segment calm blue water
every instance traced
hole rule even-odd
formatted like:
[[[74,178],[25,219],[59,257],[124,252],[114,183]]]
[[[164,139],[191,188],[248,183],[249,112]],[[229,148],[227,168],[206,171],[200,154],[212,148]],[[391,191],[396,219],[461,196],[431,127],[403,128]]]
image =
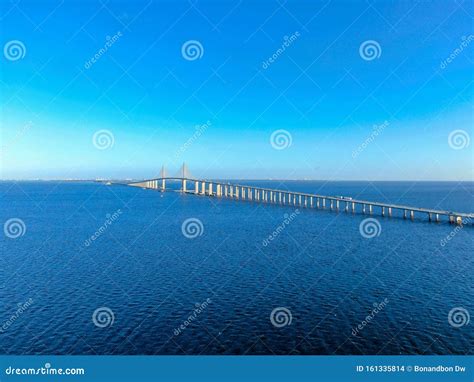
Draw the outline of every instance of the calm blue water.
[[[2,226],[9,218],[20,218],[27,226],[24,235],[14,239],[1,234],[0,308],[0,352],[4,354],[422,354],[473,354],[474,288],[473,250],[474,230],[471,226],[458,230],[444,247],[439,243],[456,228],[448,225],[377,217],[381,226],[380,236],[368,239],[360,235],[359,225],[366,216],[304,209],[265,247],[262,241],[279,227],[294,208],[159,192],[131,187],[85,183],[29,182],[12,183],[4,182],[0,184],[0,210]],[[474,212],[474,183],[334,182],[275,182],[252,183],[296,190],[468,212]],[[182,222],[189,218],[198,218],[204,225],[202,235],[190,240],[182,234]],[[463,308],[471,315],[471,322],[461,327],[452,326],[447,317],[453,308]],[[94,310],[107,306],[113,313],[113,324],[105,327],[96,326],[92,319]],[[271,311],[284,306],[291,314],[291,325],[275,327],[270,320]],[[107,215],[118,211],[122,213],[87,246],[84,242],[103,226]],[[200,302],[204,307],[189,324],[183,324]],[[374,305],[386,300],[384,307],[374,314]],[[18,303],[32,302],[18,314]],[[355,336],[351,333],[359,324],[363,326]],[[362,325],[368,314],[374,317]],[[185,326],[176,336],[176,328]]]

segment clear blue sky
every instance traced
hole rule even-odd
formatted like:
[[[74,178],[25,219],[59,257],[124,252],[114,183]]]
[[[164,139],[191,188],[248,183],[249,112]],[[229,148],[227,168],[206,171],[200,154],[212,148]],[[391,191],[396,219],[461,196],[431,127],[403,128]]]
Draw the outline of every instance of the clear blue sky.
[[[349,1],[263,2],[249,1],[102,1],[27,1],[1,2],[1,77],[2,179],[119,177],[132,178],[155,176],[164,162],[172,172],[185,160],[195,176],[211,177],[343,179],[406,179],[473,180],[473,66],[474,58],[473,3],[468,1],[405,1],[397,2]],[[273,131],[283,129],[291,135],[291,146],[278,151],[269,143]],[[182,45],[189,40],[200,41],[203,56],[191,61],[182,56]],[[93,135],[104,128],[113,134],[114,145],[101,151],[93,143]],[[8,59],[4,48],[11,40],[18,40],[25,46],[24,58]],[[360,45],[372,39],[380,45],[377,57],[369,61],[361,56]],[[451,132],[460,129],[466,147],[455,150],[447,142]],[[88,68],[86,63],[118,32],[122,35]],[[372,127],[388,121],[375,138]],[[278,54],[286,36],[296,37]],[[211,124],[196,137],[196,125]],[[273,54],[275,61],[263,66]]]

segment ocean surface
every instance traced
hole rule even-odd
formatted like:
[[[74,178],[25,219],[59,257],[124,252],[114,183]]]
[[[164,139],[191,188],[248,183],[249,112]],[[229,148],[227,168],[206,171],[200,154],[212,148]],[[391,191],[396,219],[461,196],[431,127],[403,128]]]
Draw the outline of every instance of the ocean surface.
[[[360,233],[361,224],[368,215],[261,204],[88,182],[0,182],[0,214],[4,231],[1,238],[0,297],[0,353],[8,354],[474,354],[474,230],[472,223],[458,228],[447,223],[428,223],[426,216],[417,216],[415,221],[383,217],[377,212],[372,216],[380,225],[374,237],[366,237]],[[464,212],[474,212],[474,182],[378,182],[254,181],[245,183],[292,190]]]

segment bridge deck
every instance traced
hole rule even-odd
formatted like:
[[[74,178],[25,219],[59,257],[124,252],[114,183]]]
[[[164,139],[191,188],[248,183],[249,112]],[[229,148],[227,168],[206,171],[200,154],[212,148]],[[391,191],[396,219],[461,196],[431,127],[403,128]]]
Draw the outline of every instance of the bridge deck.
[[[128,185],[138,186],[148,184],[151,182],[174,181],[198,182],[198,184],[208,184],[231,187],[236,187],[246,189],[250,189],[254,191],[265,192],[278,193],[295,196],[309,198],[314,198],[322,200],[336,201],[348,203],[353,203],[359,205],[380,207],[394,210],[411,211],[429,214],[430,215],[441,215],[451,217],[473,219],[474,217],[474,213],[468,213],[434,209],[417,207],[387,203],[362,200],[345,197],[330,196],[324,195],[307,193],[253,186],[236,183],[232,183],[215,180],[208,180],[188,178],[178,177],[163,177],[128,183]],[[189,190],[187,193],[196,193]],[[267,200],[257,200],[265,202]],[[200,196],[204,193],[199,192]],[[205,190],[204,194],[208,194]],[[148,188],[152,187],[144,187]]]

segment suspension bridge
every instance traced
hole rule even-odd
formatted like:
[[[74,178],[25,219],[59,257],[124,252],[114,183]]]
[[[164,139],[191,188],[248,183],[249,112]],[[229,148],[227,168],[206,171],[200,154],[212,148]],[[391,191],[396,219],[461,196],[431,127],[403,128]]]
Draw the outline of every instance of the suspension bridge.
[[[377,213],[383,216],[392,217],[396,212],[405,219],[413,220],[417,217],[423,217],[430,222],[440,222],[444,220],[452,224],[462,225],[473,222],[474,213],[465,213],[386,203],[354,199],[350,197],[340,196],[330,196],[253,186],[214,180],[197,179],[192,177],[187,166],[183,163],[178,176],[167,176],[164,165],[158,177],[144,180],[127,183],[127,185],[147,189],[162,191],[168,191],[167,182],[179,182],[180,187],[177,191],[198,196],[223,198],[241,201],[299,207],[313,209],[325,209],[336,212],[340,211],[373,215]]]

